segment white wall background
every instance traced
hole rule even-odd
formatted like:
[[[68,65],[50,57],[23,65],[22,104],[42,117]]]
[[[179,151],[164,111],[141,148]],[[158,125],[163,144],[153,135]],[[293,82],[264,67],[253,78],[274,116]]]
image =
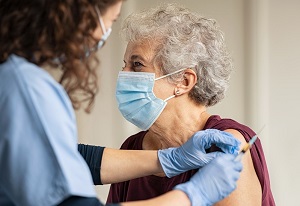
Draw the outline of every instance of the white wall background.
[[[162,2],[177,2],[206,16],[217,20],[225,34],[226,41],[235,63],[235,70],[232,76],[231,83],[226,99],[216,106],[210,109],[211,113],[235,119],[250,126],[257,131],[262,125],[267,124],[260,136],[263,144],[271,178],[271,185],[276,203],[280,206],[299,205],[297,196],[300,191],[300,170],[298,148],[300,141],[300,127],[297,120],[300,115],[300,88],[299,84],[300,76],[300,0],[294,0],[172,0],[161,1],[157,0],[126,0],[123,6],[122,14],[118,22],[114,25],[112,35],[100,54],[102,62],[99,72],[100,76],[100,89],[92,115],[87,115],[82,111],[77,112],[79,132],[79,139],[81,143],[101,145],[118,148],[126,137],[138,131],[136,127],[125,121],[118,111],[114,95],[117,75],[123,64],[123,55],[126,44],[119,39],[118,32],[122,20],[134,11],[155,6]],[[96,186],[101,200],[106,201],[108,186]]]

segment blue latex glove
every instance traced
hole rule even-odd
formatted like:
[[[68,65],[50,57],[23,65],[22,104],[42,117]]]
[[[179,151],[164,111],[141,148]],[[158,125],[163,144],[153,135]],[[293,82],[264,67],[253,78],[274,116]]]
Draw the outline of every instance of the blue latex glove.
[[[192,206],[205,206],[212,205],[217,202],[228,196],[236,187],[236,182],[239,178],[242,167],[242,162],[235,160],[235,155],[226,154],[222,154],[201,169],[187,182],[176,186],[174,189],[180,190],[186,193],[189,198],[191,202]]]
[[[171,148],[158,151],[158,157],[162,167],[167,177],[172,177],[192,169],[197,169],[202,167],[221,154],[223,152],[216,152],[206,153],[205,149],[209,148],[214,144],[220,148],[224,153],[237,154],[239,149],[240,142],[229,133],[222,131],[214,129],[207,129],[195,133],[185,144],[180,147],[176,148]]]

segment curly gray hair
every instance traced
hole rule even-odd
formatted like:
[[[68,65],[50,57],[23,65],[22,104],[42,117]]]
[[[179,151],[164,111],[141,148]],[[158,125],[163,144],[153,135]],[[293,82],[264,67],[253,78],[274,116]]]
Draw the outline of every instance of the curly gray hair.
[[[200,15],[180,6],[176,4],[168,4],[138,13],[131,14],[123,23],[121,34],[127,42],[131,42],[146,41],[157,41],[159,46],[156,49],[155,63],[160,66],[163,74],[168,74],[183,68],[189,68],[194,70],[198,77],[197,83],[190,92],[189,95],[195,102],[207,106],[212,106],[222,100],[228,87],[230,74],[232,70],[232,64],[231,59],[227,51],[222,31],[219,28],[215,20],[205,18]],[[184,72],[182,72],[178,75],[173,75],[169,77],[172,82],[177,82],[182,80]]]

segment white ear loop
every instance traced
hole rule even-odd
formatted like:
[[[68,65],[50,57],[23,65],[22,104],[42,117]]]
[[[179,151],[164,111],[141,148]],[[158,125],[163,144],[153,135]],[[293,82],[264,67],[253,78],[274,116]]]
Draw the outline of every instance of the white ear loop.
[[[186,70],[185,68],[183,69],[181,69],[172,73],[159,77],[155,79],[155,81],[161,79],[172,75],[180,72]],[[175,95],[173,95],[169,97],[164,100],[165,102],[177,96]],[[179,94],[180,93],[181,92],[177,91],[176,92],[176,94]],[[177,93],[178,92],[179,92],[179,93]]]
[[[106,32],[106,30],[103,20],[102,20],[100,11],[97,6],[95,8],[97,13],[100,25],[103,32],[104,35]]]
[[[164,100],[165,102],[175,97],[177,95],[173,95],[169,97]]]
[[[180,72],[186,70],[185,68],[183,69],[181,69],[169,74],[156,78],[155,80],[158,80],[172,75]]]

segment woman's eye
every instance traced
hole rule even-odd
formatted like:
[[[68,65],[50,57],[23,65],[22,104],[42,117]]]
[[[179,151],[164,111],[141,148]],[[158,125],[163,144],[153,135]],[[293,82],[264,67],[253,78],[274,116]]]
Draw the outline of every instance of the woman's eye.
[[[136,67],[143,66],[140,62],[133,62],[133,67]]]

